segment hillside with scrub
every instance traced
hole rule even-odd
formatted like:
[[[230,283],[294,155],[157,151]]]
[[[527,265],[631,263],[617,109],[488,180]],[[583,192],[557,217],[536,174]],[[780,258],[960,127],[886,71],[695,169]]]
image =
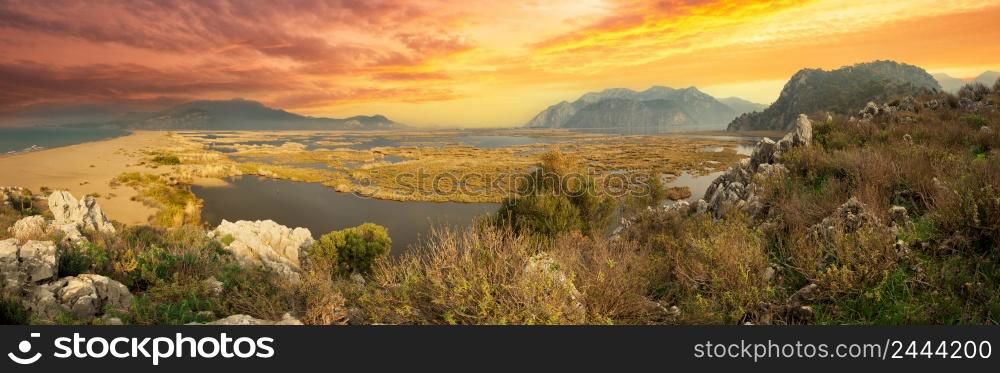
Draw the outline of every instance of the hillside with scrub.
[[[658,178],[652,178],[644,194],[616,200],[595,192],[593,179],[576,178],[570,187],[587,193],[569,193],[546,177],[575,174],[582,166],[575,158],[546,152],[516,194],[505,199],[500,210],[464,231],[440,230],[431,240],[399,257],[388,257],[392,233],[373,223],[313,237],[306,229],[285,227],[270,221],[237,221],[206,228],[191,213],[196,203],[164,181],[147,198],[177,201],[174,212],[158,220],[168,224],[127,226],[107,219],[93,197],[15,188],[0,188],[0,284],[0,324],[429,324],[998,324],[1000,316],[1000,84],[966,86],[955,94],[935,92],[887,98],[850,113],[799,113],[781,141],[761,140],[752,154],[714,181],[703,199],[694,203],[668,202]],[[623,223],[613,227],[614,211],[624,211]],[[143,181],[124,177],[122,183]]]

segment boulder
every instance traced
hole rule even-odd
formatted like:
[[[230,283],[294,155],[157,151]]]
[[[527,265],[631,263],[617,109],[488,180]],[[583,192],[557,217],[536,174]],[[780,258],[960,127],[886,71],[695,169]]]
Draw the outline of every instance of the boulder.
[[[87,242],[87,239],[80,230],[76,223],[70,222],[51,221],[47,229],[48,233],[61,235],[61,243],[69,245],[75,245],[82,242]]]
[[[754,215],[764,210],[764,206],[757,196],[758,187],[765,179],[784,176],[787,170],[780,164],[781,154],[795,147],[804,146],[810,146],[812,139],[812,123],[805,114],[799,116],[794,129],[777,142],[764,138],[757,143],[750,157],[741,161],[714,180],[707,189],[703,198],[706,202],[704,210],[710,212],[716,217],[720,217],[730,208],[734,207],[748,212]],[[694,212],[701,210],[701,205],[694,209]]]
[[[878,227],[883,227],[878,217],[870,212],[866,205],[852,196],[851,198],[835,210],[832,215],[824,219],[820,222],[810,227],[808,231],[811,237],[821,242],[829,242],[832,238],[831,234],[838,227],[842,233],[848,234],[855,232],[867,227],[871,228]]]
[[[241,263],[249,265],[259,265],[273,270],[293,280],[297,280],[301,271],[302,263],[306,250],[313,244],[314,240],[309,230],[305,228],[296,228],[292,229],[270,220],[260,221],[243,221],[231,222],[224,220],[209,236],[225,244],[225,249],[231,252]]]
[[[28,283],[36,283],[53,278],[58,272],[58,266],[56,256],[56,247],[54,243],[50,241],[27,241],[20,247],[19,258],[21,267],[27,276]]]
[[[796,308],[813,302],[818,292],[818,285],[811,283],[792,294],[786,302],[790,308]]]
[[[810,146],[812,139],[812,123],[805,114],[800,114],[796,122],[795,127],[792,131],[786,134],[780,142],[779,150],[787,152],[788,148],[802,146]]]
[[[880,113],[880,107],[876,103],[872,102],[868,102],[865,107],[857,114],[863,119],[870,119],[876,116]]]
[[[757,143],[751,156],[750,163],[751,168],[756,171],[761,164],[771,164],[774,160],[774,155],[778,148],[777,144],[769,138],[764,138]]]
[[[889,210],[889,216],[893,224],[897,226],[903,227],[909,224],[910,221],[907,209],[902,206],[892,206]]]
[[[86,196],[78,201],[69,193],[65,191],[56,191],[51,194],[48,199],[49,207],[54,217],[55,224],[63,225],[73,223],[78,229],[91,230],[111,234],[115,234],[115,228],[107,218],[97,201],[93,196]]]
[[[53,282],[35,287],[30,292],[27,304],[29,309],[38,317],[43,320],[52,320],[61,314],[68,312],[74,315],[77,319],[86,320],[101,316],[108,310],[127,312],[132,305],[132,296],[124,285],[107,277],[94,274],[80,274],[82,275],[62,278]]]
[[[224,284],[220,281],[213,277],[206,279],[202,281],[203,286],[207,289],[209,293],[215,296],[218,296],[222,294],[224,290]]]
[[[280,320],[269,320],[259,319],[243,314],[232,315],[215,321],[204,323],[191,323],[187,325],[304,325],[301,321],[295,318],[289,313],[285,313]]]
[[[3,288],[10,290],[19,289],[54,278],[58,272],[58,265],[56,257],[56,245],[50,241],[27,241],[21,245],[17,238],[0,241],[0,276],[3,280]]]
[[[581,294],[570,279],[563,271],[558,264],[551,256],[546,253],[541,253],[530,257],[524,269],[524,281],[534,284],[538,284],[541,278],[555,289],[551,296],[564,296],[568,297],[565,301],[569,308],[563,311],[569,316],[578,317],[582,318],[585,313],[585,309],[581,301]]]
[[[21,287],[24,282],[22,273],[20,269],[19,250],[18,239],[9,239],[0,241],[0,279],[4,289],[17,289]]]
[[[879,224],[879,219],[873,214],[869,212],[867,206],[852,196],[850,199],[839,207],[829,219],[836,221],[842,224],[846,232],[852,232],[857,230],[866,225],[875,225]]]

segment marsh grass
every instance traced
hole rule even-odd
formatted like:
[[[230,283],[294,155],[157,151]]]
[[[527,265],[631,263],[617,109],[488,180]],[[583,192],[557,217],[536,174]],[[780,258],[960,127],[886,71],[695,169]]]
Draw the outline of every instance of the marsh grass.
[[[178,227],[186,225],[196,225],[200,223],[200,216],[203,202],[192,193],[189,186],[180,183],[166,176],[135,172],[128,172],[120,175],[111,181],[111,186],[126,185],[138,191],[138,199],[146,205],[154,207],[158,210],[151,219],[151,223],[165,227]]]

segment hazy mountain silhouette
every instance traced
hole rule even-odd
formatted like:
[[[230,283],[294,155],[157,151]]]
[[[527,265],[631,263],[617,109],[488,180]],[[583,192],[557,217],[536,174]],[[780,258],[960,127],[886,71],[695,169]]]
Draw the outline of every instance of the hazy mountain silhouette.
[[[761,104],[753,102],[737,97],[728,97],[719,99],[717,100],[735,110],[737,116],[743,114],[757,111],[761,111],[767,108],[768,105]]]
[[[967,80],[956,78],[943,73],[939,73],[937,74],[933,74],[933,76],[940,85],[943,91],[953,93],[957,92],[960,88],[969,83]]]
[[[305,116],[266,106],[256,101],[239,99],[229,100],[201,100],[188,102],[154,113],[132,113],[116,120],[101,122],[91,122],[69,125],[75,127],[114,127],[128,129],[153,130],[336,130],[366,130],[404,128],[405,126],[381,115],[367,116],[356,116],[342,119]]]
[[[667,130],[671,127],[694,125],[723,125],[749,108],[757,108],[759,104],[735,98],[729,100],[736,108],[732,107],[693,87],[681,89],[659,86],[654,86],[644,91],[636,91],[624,88],[614,88],[585,94],[573,102],[563,101],[544,110],[527,123],[524,127],[537,128],[603,129],[610,128],[628,129],[633,128],[650,128],[655,132]]]

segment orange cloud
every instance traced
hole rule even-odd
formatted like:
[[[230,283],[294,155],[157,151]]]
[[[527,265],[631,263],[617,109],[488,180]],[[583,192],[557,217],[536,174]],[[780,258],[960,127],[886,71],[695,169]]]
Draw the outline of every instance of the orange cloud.
[[[1000,17],[1000,0],[788,0],[766,1],[742,0],[474,0],[459,2],[444,0],[305,0],[285,2],[224,0],[199,2],[176,0],[125,2],[107,0],[56,0],[48,1],[0,1],[0,114],[43,110],[45,105],[110,104],[123,110],[148,108],[188,99],[242,97],[315,115],[385,114],[412,124],[519,125],[550,103],[577,97],[585,91],[614,87],[644,88],[651,85],[700,86],[719,96],[738,94],[764,103],[774,98],[783,80],[802,67],[832,68],[875,59],[895,59],[932,69],[967,70],[1000,65],[1000,29],[995,24]]]

